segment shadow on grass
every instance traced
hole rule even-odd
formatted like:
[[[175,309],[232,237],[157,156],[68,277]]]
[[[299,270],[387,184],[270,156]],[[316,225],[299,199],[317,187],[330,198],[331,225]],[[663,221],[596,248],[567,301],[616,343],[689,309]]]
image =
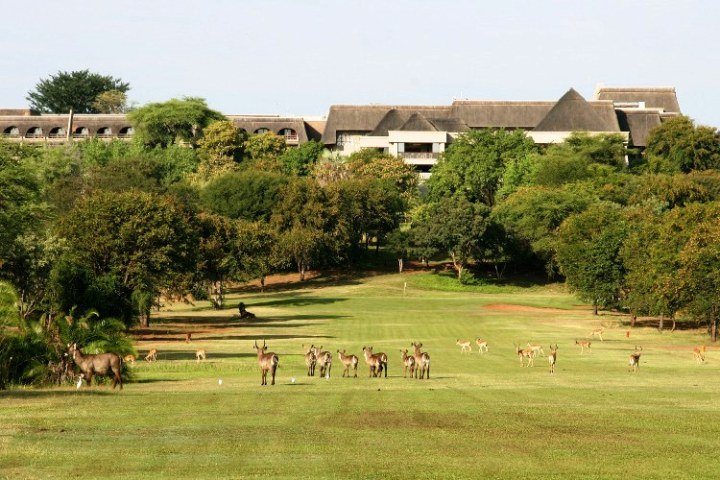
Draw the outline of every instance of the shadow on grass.
[[[162,361],[189,360],[196,361],[195,350],[189,351],[158,351],[158,360]],[[207,361],[209,363],[214,359],[231,359],[252,358],[256,358],[256,353],[234,353],[214,352],[210,349],[206,349]],[[197,364],[201,364],[204,362],[200,362]]]
[[[176,379],[158,378],[144,378],[146,379],[142,379],[127,383],[138,384],[163,383],[170,382],[176,382],[181,381]]]
[[[298,335],[276,334],[272,334],[268,335],[228,335],[208,336],[203,338],[203,340],[252,340],[250,341],[258,340],[289,339],[302,339],[325,338],[335,338],[334,336],[322,335]]]
[[[30,399],[37,398],[41,398],[49,396],[75,396],[79,395],[88,396],[105,396],[113,394],[113,390],[109,387],[100,387],[94,386],[89,389],[85,386],[79,390],[56,389],[30,390],[17,390],[13,389],[2,391],[0,391],[0,399],[7,398],[25,398]],[[120,388],[115,388],[116,395]]]
[[[348,300],[345,298],[321,298],[311,297],[293,296],[290,298],[279,299],[264,301],[265,302],[249,303],[245,305],[249,309],[254,307],[273,306],[297,306],[320,305],[325,305]]]
[[[361,284],[360,279],[368,275],[368,272],[360,272],[356,273],[322,274],[316,277],[303,281],[299,281],[299,279],[283,282],[274,283],[266,285],[265,294],[276,292],[284,292],[296,290],[318,289],[330,286],[348,286]],[[242,294],[249,294],[249,293],[262,295],[257,284],[251,283],[227,289],[229,293]]]

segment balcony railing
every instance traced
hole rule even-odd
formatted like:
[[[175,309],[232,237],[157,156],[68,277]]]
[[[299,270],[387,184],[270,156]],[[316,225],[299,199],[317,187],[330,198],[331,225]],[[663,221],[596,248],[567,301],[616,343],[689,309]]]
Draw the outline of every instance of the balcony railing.
[[[413,159],[438,159],[438,153],[430,152],[403,152],[399,154],[402,158]]]
[[[297,134],[291,135],[293,134],[287,134],[286,133],[285,138],[286,143],[298,143],[299,139]]]

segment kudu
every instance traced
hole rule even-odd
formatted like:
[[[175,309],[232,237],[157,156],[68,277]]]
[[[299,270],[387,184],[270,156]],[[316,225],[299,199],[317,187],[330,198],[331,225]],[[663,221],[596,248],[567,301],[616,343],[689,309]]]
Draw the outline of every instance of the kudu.
[[[94,375],[98,375],[102,376],[111,374],[112,378],[112,388],[119,384],[121,390],[123,387],[121,375],[122,363],[122,358],[118,355],[114,353],[91,354],[83,355],[75,343],[68,345],[69,353],[74,362],[80,369],[89,387],[90,386]]]
[[[421,351],[422,343],[416,343],[414,342],[410,344],[414,348],[415,368],[415,378],[418,378],[418,374],[420,379],[430,378],[430,357],[428,353]]]
[[[369,376],[376,377],[382,376],[383,369],[385,372],[385,378],[387,378],[387,367],[388,357],[384,352],[380,352],[373,354],[373,346],[365,347],[364,345],[363,350],[364,358],[369,367],[370,372]]]
[[[262,348],[257,345],[257,341],[254,342],[254,347],[257,352],[258,363],[262,373],[262,378],[261,385],[267,385],[267,376],[268,372],[271,372],[272,378],[271,386],[275,384],[275,377],[280,357],[273,352],[266,352],[267,346],[264,339]]]
[[[522,348],[518,345],[516,345],[516,353],[518,356],[523,367],[525,366],[525,357],[528,361],[527,367],[534,366],[534,357],[533,350],[529,348]]]
[[[305,348],[305,345],[303,344],[304,353],[304,357],[307,368],[307,376],[314,376],[317,359],[315,355],[315,348],[313,344],[309,348]]]
[[[357,370],[359,361],[357,356],[353,355],[346,355],[345,350],[337,351],[339,359],[344,366],[343,377],[347,374],[348,378],[350,375],[350,369],[352,368],[354,372],[354,377],[357,378]]]
[[[414,374],[416,367],[416,362],[414,357],[408,355],[408,349],[400,350],[402,356],[403,368],[403,374],[404,378],[407,378],[407,371],[409,370],[411,378],[414,378]]]
[[[322,351],[322,346],[314,349],[314,353],[316,358],[317,366],[319,366],[320,372],[320,378],[325,377],[329,378],[332,364],[332,354],[328,351]]]
[[[557,362],[557,352],[558,346],[556,343],[554,349],[552,345],[550,345],[550,352],[548,356],[548,358],[550,369],[550,374],[554,374],[556,362]]]
[[[639,363],[642,352],[642,347],[635,346],[635,352],[629,356],[629,364],[632,369],[633,372],[637,372],[637,371],[639,367]]]

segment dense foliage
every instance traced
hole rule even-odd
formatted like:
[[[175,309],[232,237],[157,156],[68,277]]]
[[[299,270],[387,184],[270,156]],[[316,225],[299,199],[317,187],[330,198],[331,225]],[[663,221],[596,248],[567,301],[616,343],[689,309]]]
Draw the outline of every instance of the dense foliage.
[[[125,100],[125,93],[130,89],[129,84],[120,79],[94,73],[87,70],[69,72],[61,71],[45,79],[41,79],[33,91],[29,92],[27,98],[32,108],[44,113],[68,113],[71,109],[76,113],[117,113],[124,108]]]

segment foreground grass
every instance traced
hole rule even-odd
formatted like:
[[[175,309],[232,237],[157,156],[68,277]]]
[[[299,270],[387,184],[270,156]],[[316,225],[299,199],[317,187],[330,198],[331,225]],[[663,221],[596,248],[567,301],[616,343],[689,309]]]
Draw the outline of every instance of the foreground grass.
[[[455,292],[434,290],[423,277],[389,275],[327,285],[312,282],[303,289],[239,296],[259,318],[253,322],[238,322],[230,310],[215,312],[201,306],[178,306],[161,313],[152,328],[138,332],[140,354],[155,346],[160,352],[159,362],[134,366],[138,381],[119,393],[105,387],[13,390],[0,394],[0,478],[269,478],[513,478],[709,478],[717,475],[720,433],[717,377],[720,355],[712,349],[704,366],[692,361],[691,346],[705,340],[697,330],[662,334],[650,329],[635,329],[626,340],[622,317],[607,315],[598,318],[555,285],[539,288]],[[363,364],[356,379],[340,378],[341,369],[336,360],[330,380],[306,377],[301,352],[303,343],[321,344],[332,352],[344,348],[360,356],[363,344],[388,352],[391,358],[389,379],[368,378]],[[408,348],[411,340],[420,340],[433,359],[432,379],[423,382],[402,378],[399,348]],[[533,368],[520,368],[512,344],[530,341],[560,344],[557,375],[548,375],[545,357]],[[261,337],[282,357],[276,386],[262,388],[251,343]],[[490,341],[490,353],[460,355],[455,339],[480,336]],[[592,353],[580,355],[573,343],[601,324],[606,326],[605,342],[593,341]],[[645,347],[639,374],[627,372],[627,358],[636,343]],[[198,364],[193,360],[195,348],[206,348],[209,362]],[[191,345],[183,341],[185,331],[194,332]]]

